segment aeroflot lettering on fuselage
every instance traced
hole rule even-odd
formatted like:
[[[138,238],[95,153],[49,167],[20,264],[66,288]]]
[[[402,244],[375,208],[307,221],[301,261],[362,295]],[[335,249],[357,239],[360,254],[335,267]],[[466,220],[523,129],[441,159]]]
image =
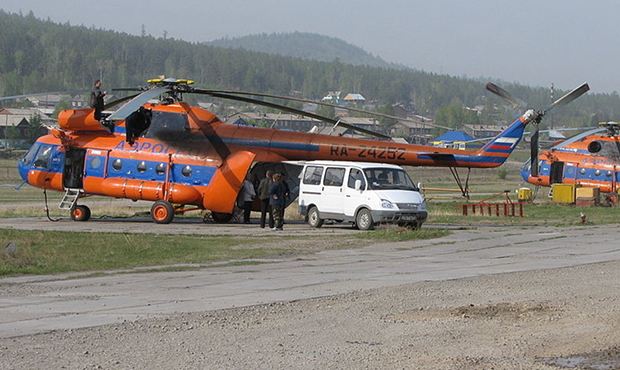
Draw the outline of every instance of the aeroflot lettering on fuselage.
[[[176,151],[172,149],[168,146],[161,143],[154,143],[147,141],[143,141],[145,142],[131,144],[127,143],[124,140],[119,142],[113,150],[134,151],[145,151],[153,153],[175,153]]]

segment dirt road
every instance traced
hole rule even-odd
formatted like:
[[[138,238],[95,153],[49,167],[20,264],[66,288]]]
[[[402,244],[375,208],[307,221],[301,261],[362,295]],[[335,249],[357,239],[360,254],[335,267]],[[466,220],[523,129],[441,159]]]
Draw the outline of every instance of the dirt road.
[[[552,368],[577,364],[585,368],[620,368],[620,233],[615,226],[568,228],[483,228],[457,231],[439,240],[379,244],[355,250],[331,250],[300,259],[250,266],[227,266],[194,271],[111,275],[75,279],[66,277],[14,278],[0,280],[0,368],[154,368],[352,368]]]

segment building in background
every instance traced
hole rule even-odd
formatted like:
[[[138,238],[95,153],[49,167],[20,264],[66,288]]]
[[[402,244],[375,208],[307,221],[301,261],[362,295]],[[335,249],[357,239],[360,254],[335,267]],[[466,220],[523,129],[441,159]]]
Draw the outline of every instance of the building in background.
[[[457,149],[464,150],[469,149],[476,148],[480,146],[480,142],[474,141],[474,138],[462,131],[449,131],[432,140],[432,145],[437,147],[444,148]]]

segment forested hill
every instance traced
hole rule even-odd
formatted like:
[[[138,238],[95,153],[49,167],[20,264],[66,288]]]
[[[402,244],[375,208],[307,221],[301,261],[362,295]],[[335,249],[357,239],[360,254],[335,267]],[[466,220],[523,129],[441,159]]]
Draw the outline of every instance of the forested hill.
[[[388,63],[379,57],[373,55],[361,48],[348,43],[340,39],[312,33],[292,32],[294,33],[279,33],[250,35],[236,38],[226,38],[213,41],[207,44],[214,46],[255,51],[278,55],[329,62],[338,61],[349,64],[391,68],[396,68],[396,65]]]
[[[0,12],[0,97],[33,92],[89,89],[93,81],[103,75],[104,87],[142,85],[146,79],[162,74],[183,78],[193,78],[200,87],[239,89],[282,94],[298,93],[307,98],[319,99],[330,90],[362,93],[368,100],[383,105],[399,102],[408,103],[420,114],[445,117],[446,121],[460,122],[458,112],[466,106],[501,104],[484,91],[484,82],[406,69],[393,69],[365,66],[355,66],[339,62],[322,62],[236,49],[229,49],[171,39],[135,36],[122,33],[40,20],[31,15],[24,16]],[[593,113],[600,120],[620,118],[620,99],[617,94],[594,95],[588,94],[575,102],[554,112],[556,122],[579,124],[590,123]],[[548,89],[505,85],[516,96],[536,107],[543,107],[549,103]],[[482,117],[482,122],[489,122],[492,118]]]

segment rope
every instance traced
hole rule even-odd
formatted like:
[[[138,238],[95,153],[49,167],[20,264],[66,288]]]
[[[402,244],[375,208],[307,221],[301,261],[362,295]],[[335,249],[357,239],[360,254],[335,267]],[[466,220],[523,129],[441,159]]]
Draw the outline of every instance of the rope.
[[[56,222],[57,222],[61,219],[59,218],[55,219],[51,218],[49,211],[47,194],[46,191],[45,187],[43,190],[45,202],[45,209],[46,215],[49,221]]]

